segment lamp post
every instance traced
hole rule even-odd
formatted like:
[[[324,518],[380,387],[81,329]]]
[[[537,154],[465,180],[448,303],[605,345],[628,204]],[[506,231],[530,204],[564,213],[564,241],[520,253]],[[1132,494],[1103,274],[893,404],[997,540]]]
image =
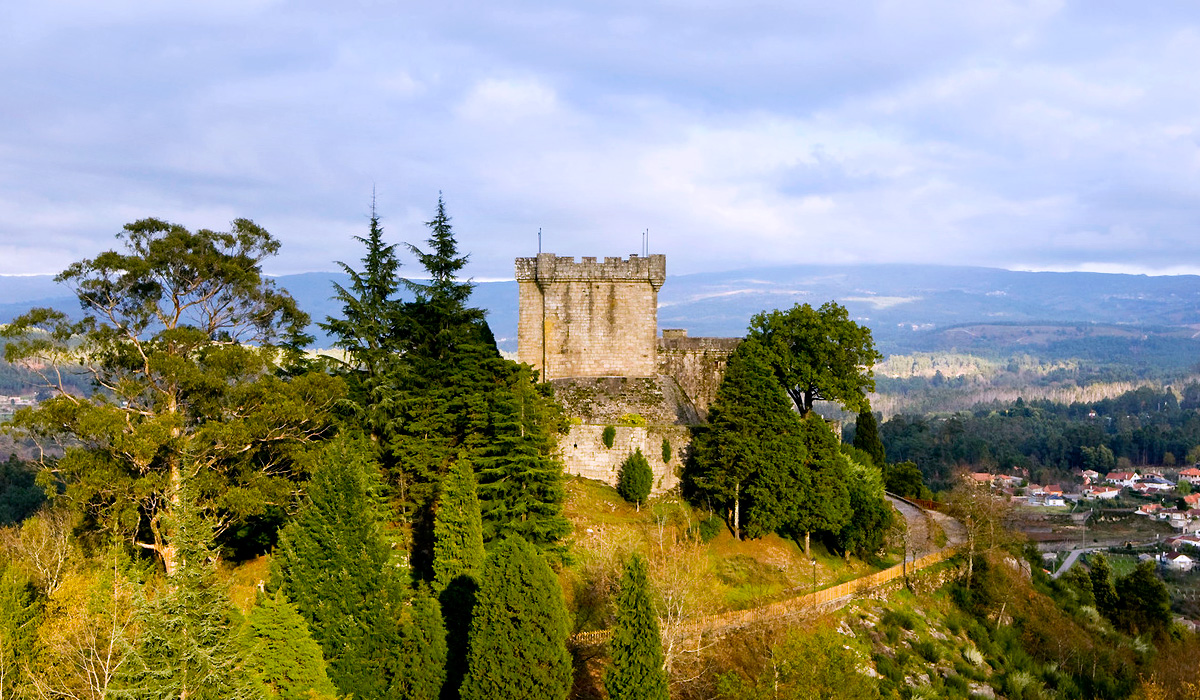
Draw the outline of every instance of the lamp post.
[[[812,567],[813,581],[813,591],[814,597],[817,588],[817,584],[816,569],[817,560],[813,557],[811,560]]]

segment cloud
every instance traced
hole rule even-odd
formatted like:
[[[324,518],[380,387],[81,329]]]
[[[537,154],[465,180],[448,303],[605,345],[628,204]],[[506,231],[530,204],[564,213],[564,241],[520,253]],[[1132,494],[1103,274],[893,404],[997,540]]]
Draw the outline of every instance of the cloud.
[[[1200,94],[1192,67],[1200,61],[1200,11],[1181,1],[1135,9],[1123,3],[1008,0],[982,4],[954,2],[677,2],[483,3],[275,2],[51,4],[14,0],[0,14],[0,88],[7,97],[0,144],[0,272],[57,271],[72,260],[104,250],[125,221],[156,214],[193,227],[219,228],[238,215],[266,224],[285,244],[272,272],[330,269],[333,261],[358,259],[351,235],[361,231],[374,187],[389,236],[419,243],[439,192],[443,191],[476,277],[510,276],[513,257],[534,251],[540,227],[547,250],[579,256],[636,252],[646,228],[675,273],[789,262],[932,262],[1016,267],[1176,269],[1180,259],[1200,255]]]

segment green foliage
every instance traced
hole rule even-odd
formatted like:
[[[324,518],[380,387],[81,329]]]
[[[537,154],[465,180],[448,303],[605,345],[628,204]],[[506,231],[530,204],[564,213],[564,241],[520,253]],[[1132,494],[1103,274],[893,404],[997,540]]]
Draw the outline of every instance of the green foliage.
[[[615,426],[609,425],[603,429],[602,436],[602,442],[606,448],[611,449],[613,445],[616,433]]]
[[[188,484],[184,481],[172,514],[178,564],[162,588],[140,605],[136,660],[131,673],[131,684],[150,697],[213,700],[258,697],[259,693],[250,674],[244,665],[231,616],[232,608],[216,577],[215,557],[210,548],[213,537],[212,526],[200,516]]]
[[[831,301],[816,309],[807,304],[799,304],[786,311],[777,310],[758,314],[751,319],[747,337],[759,340],[763,345],[773,371],[802,415],[809,413],[817,400],[835,401],[850,411],[870,410],[865,395],[874,390],[872,366],[883,357],[875,349],[870,329],[851,321],[846,308]]]
[[[672,457],[672,447],[668,439],[664,437],[662,441],[661,452],[662,460],[664,464],[669,464]]]
[[[36,635],[41,606],[33,583],[13,566],[0,559],[0,698],[18,697],[18,690],[22,685],[22,667],[32,661],[36,645]]]
[[[709,413],[709,425],[697,430],[693,443],[693,459],[686,467],[684,477],[688,495],[699,503],[720,508],[731,515],[729,522],[739,537],[743,527],[752,538],[784,527],[790,520],[797,499],[804,498],[810,487],[809,474],[802,466],[805,456],[799,420],[790,407],[787,397],[773,376],[764,350],[758,341],[751,339],[740,344],[731,357]]]
[[[328,676],[321,648],[313,638],[305,621],[280,587],[273,595],[262,595],[248,617],[242,643],[247,672],[262,686],[264,697],[285,700],[317,700],[334,697],[337,691]]]
[[[1093,554],[1088,556],[1087,561],[1092,592],[1097,610],[1107,617],[1113,617],[1117,611],[1118,605],[1117,593],[1114,585],[1110,566],[1106,557],[1102,554]]]
[[[862,450],[870,456],[876,468],[882,468],[887,464],[884,446],[879,436],[878,425],[875,415],[868,406],[860,411],[857,417],[853,442],[853,446]]]
[[[604,675],[604,684],[610,700],[668,700],[668,678],[664,670],[662,642],[653,604],[646,559],[635,553],[626,566],[617,598],[616,620],[609,646],[609,655],[613,664]]]
[[[647,424],[646,420],[641,414],[635,413],[625,413],[618,420],[619,425],[631,427],[645,427]]]
[[[769,665],[757,678],[748,680],[734,674],[725,674],[720,677],[717,697],[723,700],[858,700],[879,698],[880,694],[875,682],[859,671],[862,662],[854,651],[846,648],[841,635],[831,630],[824,629],[814,632],[791,632],[779,643],[772,647]],[[897,675],[902,681],[903,675],[899,669],[885,668],[881,663],[880,675]]]
[[[439,593],[454,579],[462,575],[477,577],[483,566],[485,558],[482,522],[475,475],[469,459],[461,455],[444,480],[439,507],[435,518],[434,531],[433,588]]]
[[[810,491],[798,500],[794,520],[787,524],[793,532],[808,532],[819,531],[837,535],[852,516],[848,469],[839,452],[837,439],[830,428],[819,415],[810,412],[802,421],[802,434],[806,449],[804,465],[809,474]],[[863,488],[868,489],[869,485],[864,483]]]
[[[1116,585],[1117,607],[1114,617],[1116,624],[1133,635],[1149,634],[1155,636],[1161,636],[1166,632],[1171,622],[1170,597],[1167,587],[1156,574],[1153,562],[1144,561],[1139,563],[1131,573],[1117,580]]]
[[[45,501],[45,491],[36,484],[37,469],[36,465],[22,461],[15,454],[11,454],[7,460],[0,463],[0,527],[18,524],[37,511]]]
[[[281,531],[272,566],[272,587],[284,587],[325,653],[330,678],[341,693],[365,699],[384,697],[391,681],[392,655],[399,645],[397,621],[402,600],[402,584],[381,530],[381,519],[371,474],[378,468],[367,440],[342,436],[331,442],[318,454],[306,502],[294,519]]]
[[[508,536],[490,555],[486,563],[471,632],[467,674],[461,689],[462,700],[564,700],[572,686],[572,664],[566,645],[569,629],[562,591],[552,570],[535,548],[518,536]]]
[[[697,527],[701,540],[706,544],[719,536],[726,526],[725,521],[714,515],[699,521]]]
[[[33,309],[4,328],[6,360],[38,369],[55,395],[35,408],[18,410],[12,424],[20,435],[68,446],[48,474],[87,527],[123,539],[136,537],[171,567],[173,493],[189,478],[201,514],[216,520],[218,531],[234,534],[289,507],[303,474],[296,455],[329,432],[329,408],[341,394],[341,382],[324,374],[303,373],[299,360],[307,319],[294,300],[261,274],[261,261],[275,254],[280,244],[264,230],[246,219],[234,220],[231,232],[196,231],[153,218],[125,225],[123,251],[109,251],[71,265],[55,279],[73,288],[85,314],[78,324],[52,309]],[[55,369],[82,365],[100,390],[84,400],[63,392]]]
[[[883,474],[886,490],[901,497],[914,498],[924,498],[927,491],[920,468],[914,462],[908,461],[885,465]]]
[[[885,537],[892,520],[892,510],[885,499],[883,477],[877,466],[862,464],[839,454],[844,460],[849,479],[847,483],[850,513],[849,520],[837,535],[838,546],[846,553],[852,552],[861,557],[875,553],[882,549]]]
[[[653,484],[653,473],[649,464],[639,447],[623,461],[619,468],[617,489],[622,498],[631,503],[642,504],[650,494]]]
[[[404,624],[398,657],[400,665],[390,697],[402,698],[406,700],[435,700],[440,697],[446,677],[447,650],[446,633],[441,612],[436,600],[426,592],[420,591],[414,597]]]

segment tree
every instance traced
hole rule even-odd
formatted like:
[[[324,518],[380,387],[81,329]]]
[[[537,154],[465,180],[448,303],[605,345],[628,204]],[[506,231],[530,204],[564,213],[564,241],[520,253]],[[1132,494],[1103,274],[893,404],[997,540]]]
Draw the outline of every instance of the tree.
[[[723,700],[864,700],[880,698],[878,685],[860,671],[864,661],[852,650],[846,646],[840,635],[828,628],[812,632],[792,631],[780,642],[772,646],[766,667],[757,679],[747,680],[731,672],[719,677],[717,697]]]
[[[1094,554],[1088,556],[1087,562],[1092,586],[1092,591],[1097,610],[1107,617],[1114,617],[1119,606],[1117,593],[1112,578],[1111,568],[1104,554]]]
[[[802,415],[808,415],[817,400],[835,401],[848,410],[857,412],[870,409],[865,395],[874,390],[873,365],[883,359],[874,346],[870,329],[851,321],[846,308],[831,301],[814,310],[809,304],[798,304],[786,312],[778,310],[760,313],[752,318],[747,338],[758,339],[763,345],[775,374]]]
[[[15,568],[0,560],[0,698],[18,697],[18,691],[22,685],[22,667],[31,662],[36,644],[37,623],[41,613],[37,592],[31,581]]]
[[[1153,562],[1143,561],[1129,574],[1117,580],[1115,588],[1117,600],[1117,609],[1115,620],[1119,626],[1133,635],[1149,634],[1159,636],[1164,635],[1171,623],[1170,597],[1168,589],[1161,579],[1156,575]]]
[[[313,638],[306,623],[281,587],[273,594],[262,595],[250,613],[242,639],[243,653],[250,674],[262,688],[266,697],[284,700],[331,700],[336,694],[336,689],[328,677],[321,647]]]
[[[966,577],[968,590],[974,577],[975,560],[977,553],[989,550],[1007,542],[1007,532],[1004,525],[1011,511],[1011,505],[1003,498],[986,487],[978,485],[962,474],[948,496],[947,503],[949,513],[963,524],[968,544]]]
[[[639,447],[623,461],[619,468],[617,489],[622,498],[628,502],[634,502],[639,508],[649,495],[653,484],[653,473],[648,462]]]
[[[485,559],[482,523],[475,476],[470,460],[463,454],[455,463],[444,482],[434,527],[433,585],[435,592],[440,592],[459,576],[477,577],[483,566]]]
[[[926,490],[921,470],[913,461],[905,461],[884,466],[884,478],[886,490],[898,496],[912,498],[922,498]]]
[[[804,532],[805,557],[811,557],[810,538],[812,531],[822,531],[836,536],[850,519],[851,507],[848,469],[839,452],[837,439],[828,425],[818,414],[810,412],[802,421],[802,436],[805,446],[805,457],[804,464],[809,476],[810,491],[797,498],[795,519],[786,524],[792,532]]]
[[[314,457],[316,464],[304,506],[281,532],[272,563],[272,591],[284,586],[326,656],[329,676],[339,691],[365,700],[384,697],[392,680],[389,670],[395,667],[391,651],[399,646],[399,619],[403,585],[381,529],[381,515],[372,474],[378,467],[373,450],[366,438],[341,436],[332,441]]]
[[[650,589],[647,562],[639,555],[634,553],[626,567],[617,601],[616,619],[609,645],[609,654],[613,664],[604,675],[605,688],[611,700],[668,700],[668,679],[664,669],[663,649]]]
[[[483,573],[478,605],[472,626],[467,674],[460,693],[464,700],[564,700],[570,690],[572,679],[572,662],[566,647],[569,627],[562,591],[552,570],[534,547],[519,536],[510,535],[498,545],[489,557]]]
[[[849,476],[848,487],[850,518],[837,535],[837,542],[847,557],[852,552],[862,557],[877,552],[881,549],[892,518],[892,509],[885,499],[882,474],[875,465],[861,463],[842,455],[846,462],[846,470]]]
[[[860,411],[857,417],[853,446],[862,450],[870,456],[876,467],[882,469],[887,465],[884,447],[879,435],[878,424],[874,414],[869,407]]]
[[[230,604],[216,577],[215,557],[209,546],[213,539],[211,525],[204,521],[194,503],[190,484],[185,481],[181,486],[172,516],[178,557],[176,570],[153,595],[144,599],[138,606],[137,647],[132,684],[152,697],[209,700],[256,698],[258,694],[243,664],[232,621]]]
[[[365,246],[366,250],[361,260],[363,270],[359,271],[342,262],[337,263],[350,279],[349,289],[334,282],[335,300],[342,304],[342,318],[328,317],[320,327],[334,337],[333,345],[346,351],[347,358],[343,368],[351,381],[351,393],[362,409],[364,427],[376,441],[387,442],[387,431],[391,416],[388,408],[401,356],[398,351],[403,348],[406,340],[404,322],[405,304],[397,295],[402,281],[398,273],[400,263],[395,254],[395,245],[384,244],[383,232],[373,199],[368,236],[353,238]]]
[[[741,538],[744,519],[749,522],[753,537],[776,530],[786,518],[787,506],[807,492],[808,486],[797,481],[805,478],[806,472],[797,471],[796,465],[804,460],[799,421],[790,406],[787,397],[773,376],[762,344],[753,338],[739,345],[731,356],[709,413],[709,424],[698,430],[693,441],[693,457],[685,471],[685,481],[690,496],[695,500],[722,508],[736,537]],[[758,497],[744,518],[742,508],[745,494],[753,490]]]
[[[447,674],[447,647],[446,632],[437,601],[425,591],[419,591],[413,598],[402,627],[402,637],[398,656],[401,666],[395,675],[397,680],[391,696],[411,700],[435,700],[440,697]]]
[[[293,299],[261,274],[260,262],[276,253],[280,244],[263,229],[243,218],[234,221],[230,232],[194,231],[153,218],[125,225],[123,251],[110,251],[71,265],[55,279],[72,287],[83,309],[84,319],[72,324],[61,311],[35,308],[0,331],[7,340],[6,359],[37,371],[53,395],[36,407],[17,411],[12,426],[45,447],[61,445],[62,458],[42,464],[87,526],[101,528],[157,553],[170,574],[176,566],[170,521],[183,480],[191,480],[198,509],[215,523],[217,535],[290,507],[300,474],[295,456],[312,442],[323,439],[330,429],[328,410],[341,393],[340,381],[317,372],[280,377],[277,362],[297,369],[307,319]],[[98,390],[87,399],[70,393],[64,373],[70,365],[82,367]]]

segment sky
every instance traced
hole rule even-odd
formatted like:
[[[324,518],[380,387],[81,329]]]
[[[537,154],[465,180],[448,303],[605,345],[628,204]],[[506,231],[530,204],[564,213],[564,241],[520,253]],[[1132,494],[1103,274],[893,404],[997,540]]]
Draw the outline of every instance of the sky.
[[[50,273],[115,246],[122,224],[152,215],[192,228],[226,229],[235,217],[252,218],[283,242],[279,255],[263,264],[273,274],[335,269],[335,261],[357,262],[373,195],[389,241],[422,243],[441,191],[475,279],[512,278],[514,257],[545,252],[600,256],[638,253],[647,230],[651,252],[666,253],[670,275],[784,264],[936,263],[1030,270],[1077,270],[1161,274],[1200,273],[1200,7],[1189,1],[916,0],[880,2],[579,0],[569,3],[226,0],[4,0],[0,5],[0,274]]]

